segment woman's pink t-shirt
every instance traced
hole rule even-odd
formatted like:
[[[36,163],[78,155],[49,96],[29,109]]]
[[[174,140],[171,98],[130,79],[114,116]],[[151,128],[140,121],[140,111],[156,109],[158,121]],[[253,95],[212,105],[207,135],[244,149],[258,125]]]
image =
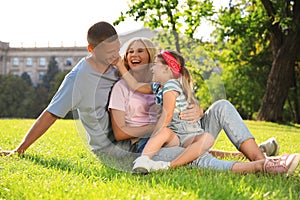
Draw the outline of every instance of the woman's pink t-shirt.
[[[158,108],[155,102],[155,94],[145,94],[131,90],[125,81],[122,79],[116,83],[113,88],[111,94],[110,99],[109,108],[119,110],[125,112],[125,121],[128,126],[142,126],[147,124],[156,122],[157,118],[157,114]]]

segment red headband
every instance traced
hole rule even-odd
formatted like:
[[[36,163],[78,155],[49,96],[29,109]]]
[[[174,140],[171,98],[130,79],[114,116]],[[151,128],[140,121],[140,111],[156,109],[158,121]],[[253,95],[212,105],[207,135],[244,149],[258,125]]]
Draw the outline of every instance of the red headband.
[[[166,51],[164,51],[160,52],[160,53],[172,71],[174,75],[174,76],[176,79],[180,77],[181,75],[181,67],[177,60],[175,59],[171,53]]]

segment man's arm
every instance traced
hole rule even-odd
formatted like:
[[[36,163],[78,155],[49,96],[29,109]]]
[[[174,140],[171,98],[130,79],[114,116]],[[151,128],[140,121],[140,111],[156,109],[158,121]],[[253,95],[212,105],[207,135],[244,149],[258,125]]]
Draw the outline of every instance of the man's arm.
[[[25,136],[22,141],[17,148],[13,150],[1,151],[0,150],[0,155],[4,156],[9,155],[16,153],[21,154],[25,152],[38,138],[42,136],[57,119],[58,117],[49,112],[45,110],[38,118],[30,129]]]

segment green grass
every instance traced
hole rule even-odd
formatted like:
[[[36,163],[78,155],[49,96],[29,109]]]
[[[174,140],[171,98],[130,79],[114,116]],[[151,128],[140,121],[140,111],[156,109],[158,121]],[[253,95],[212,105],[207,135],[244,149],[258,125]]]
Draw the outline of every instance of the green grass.
[[[183,167],[172,170],[144,175],[136,175],[112,169],[101,164],[97,158],[91,154],[80,138],[74,120],[58,120],[50,130],[27,150],[24,156],[0,157],[0,199],[127,199],[240,199],[300,199],[300,166],[294,175],[288,176],[255,174],[241,175],[232,173]],[[256,136],[258,144],[273,135],[277,138],[281,146],[281,153],[300,153],[300,125],[281,125],[273,123],[246,121],[247,125],[252,133]],[[17,146],[34,121],[25,120],[0,120],[0,149],[11,149]],[[222,132],[214,148],[225,150],[235,150],[233,146]]]

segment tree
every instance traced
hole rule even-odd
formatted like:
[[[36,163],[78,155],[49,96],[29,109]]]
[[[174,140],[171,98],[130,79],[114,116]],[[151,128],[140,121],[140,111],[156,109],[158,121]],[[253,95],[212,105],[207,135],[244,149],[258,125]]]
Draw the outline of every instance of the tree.
[[[34,105],[34,103],[33,99],[35,95],[34,94],[34,90],[32,86],[28,84],[27,83],[26,81],[19,77],[10,74],[6,75],[0,75],[0,108],[1,112],[0,113],[0,117],[6,117],[4,118],[15,117],[32,117],[31,112],[32,114],[32,109]]]
[[[251,0],[253,1],[239,0],[234,3],[230,0],[228,8],[219,11],[219,17],[216,23],[218,28],[215,34],[223,44],[218,48],[222,49],[221,62],[232,70],[235,87],[239,85],[243,86],[237,91],[236,96],[242,91],[254,104],[255,101],[260,103],[257,120],[274,121],[282,121],[285,105],[290,89],[294,82],[295,64],[300,55],[300,46],[298,45],[300,36],[299,15],[299,3],[292,1]],[[245,90],[245,86],[248,88],[253,88],[252,93],[250,89]],[[245,84],[240,84],[243,79]],[[294,97],[292,101],[298,101]],[[250,83],[255,83],[252,87]]]
[[[27,72],[23,72],[21,76],[21,78],[27,82],[29,84],[27,85],[32,85],[32,81],[30,76],[29,76]]]
[[[283,107],[288,95],[289,90],[295,81],[294,78],[295,68],[296,62],[300,57],[300,2],[292,0],[283,0],[277,1],[273,0],[261,0],[264,7],[269,18],[269,24],[268,28],[270,35],[270,39],[272,47],[273,58],[272,67],[268,77],[267,85],[262,104],[259,111],[258,118],[259,120],[274,121],[278,121],[282,120],[283,111]]]
[[[50,89],[50,85],[51,81],[53,81],[55,77],[60,71],[58,67],[58,62],[56,60],[55,56],[52,56],[50,59],[49,63],[48,64],[48,69],[46,74],[43,78],[43,84],[48,90]]]
[[[176,49],[179,53],[181,51],[179,43],[179,35],[183,33],[190,38],[193,38],[194,35],[201,22],[201,19],[205,16],[213,16],[213,9],[212,0],[201,0],[203,1],[195,0],[180,1],[178,0],[131,0],[129,6],[129,10],[125,14],[121,11],[121,16],[114,23],[114,25],[117,25],[128,17],[133,17],[135,21],[140,21],[144,22],[144,26],[152,29],[161,28],[165,31],[172,33],[175,39],[175,43]]]

